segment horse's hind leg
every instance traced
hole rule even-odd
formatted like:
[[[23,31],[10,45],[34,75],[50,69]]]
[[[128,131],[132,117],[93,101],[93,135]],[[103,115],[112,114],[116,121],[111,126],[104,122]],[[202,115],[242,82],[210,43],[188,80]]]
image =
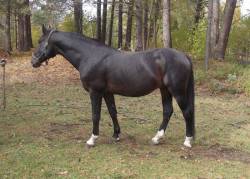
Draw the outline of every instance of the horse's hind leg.
[[[159,143],[159,139],[162,138],[166,130],[168,123],[173,112],[172,98],[172,94],[165,88],[162,88],[160,89],[161,93],[163,109],[163,120],[160,126],[159,130],[154,138],[152,138],[152,144],[157,144]]]
[[[184,147],[192,148],[191,147],[191,143],[190,143],[193,138],[194,134],[194,128],[193,130],[194,125],[193,123],[194,111],[190,105],[188,103],[187,96],[185,93],[181,95],[176,95],[175,98],[182,112],[185,119],[186,125],[186,138],[184,143]]]
[[[113,122],[114,128],[114,135],[112,137],[113,140],[118,141],[120,140],[119,136],[120,132],[120,128],[117,118],[117,112],[115,104],[114,95],[112,94],[105,94],[104,97],[108,110]]]

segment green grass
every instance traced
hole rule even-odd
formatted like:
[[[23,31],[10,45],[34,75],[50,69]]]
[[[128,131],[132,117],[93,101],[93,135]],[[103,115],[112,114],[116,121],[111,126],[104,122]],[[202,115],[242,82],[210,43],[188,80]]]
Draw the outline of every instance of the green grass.
[[[249,128],[249,107],[246,105],[248,98],[243,95],[232,95],[228,94],[218,95],[213,95],[200,92],[196,92],[196,119],[197,137],[192,150],[181,150],[185,135],[185,124],[180,111],[174,102],[174,112],[164,138],[158,146],[151,146],[147,143],[155,134],[162,120],[162,110],[160,96],[158,91],[142,98],[128,98],[116,96],[118,116],[122,132],[120,136],[122,141],[115,143],[108,143],[113,131],[112,123],[103,101],[100,129],[100,136],[96,143],[96,147],[88,149],[83,146],[89,138],[92,130],[90,100],[87,92],[77,85],[68,85],[15,84],[7,86],[7,106],[6,110],[0,109],[0,178],[7,178],[138,178],[249,178],[250,147]]]

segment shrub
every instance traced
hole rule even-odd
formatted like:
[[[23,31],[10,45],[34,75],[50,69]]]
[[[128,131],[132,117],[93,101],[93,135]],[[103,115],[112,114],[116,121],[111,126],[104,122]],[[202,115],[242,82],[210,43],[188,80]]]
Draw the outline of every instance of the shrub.
[[[197,70],[195,73],[195,74],[194,78],[197,85],[202,85],[209,79],[209,75],[207,71]]]

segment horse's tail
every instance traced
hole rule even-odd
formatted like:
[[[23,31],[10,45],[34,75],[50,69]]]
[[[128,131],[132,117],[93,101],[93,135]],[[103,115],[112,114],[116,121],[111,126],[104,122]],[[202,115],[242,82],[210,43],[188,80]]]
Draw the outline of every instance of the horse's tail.
[[[195,139],[195,103],[194,105],[195,101],[195,97],[194,82],[194,77],[192,61],[190,57],[188,55],[187,57],[191,64],[191,68],[189,80],[187,88],[188,105],[191,107],[192,121],[192,129],[193,139]]]

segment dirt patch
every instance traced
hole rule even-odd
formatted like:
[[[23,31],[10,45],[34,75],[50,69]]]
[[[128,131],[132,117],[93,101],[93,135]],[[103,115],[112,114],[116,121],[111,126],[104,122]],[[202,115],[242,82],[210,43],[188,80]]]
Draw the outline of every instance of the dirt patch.
[[[219,160],[224,159],[230,161],[244,162],[250,164],[250,153],[241,151],[237,151],[231,148],[226,147],[228,146],[223,146],[219,144],[216,144],[211,146],[208,148],[198,146],[193,148],[194,149],[184,151],[184,154],[180,155],[180,158],[183,160],[191,160],[198,159],[200,156],[203,157],[209,158],[215,160]]]
[[[68,131],[72,130],[75,126],[82,125],[84,124],[68,124],[54,123],[50,123],[51,129],[50,127],[50,132],[60,134],[64,133],[62,132],[64,131]]]
[[[226,146],[222,146],[218,144],[217,144],[210,146],[210,149],[206,151],[199,150],[198,154],[200,154],[206,157],[216,159],[225,159],[231,161],[238,161],[243,162],[250,163],[250,153],[247,152],[237,151],[231,148],[229,148]]]
[[[42,137],[51,141],[57,140],[60,139],[71,140],[69,141],[76,140],[84,140],[84,137],[82,131],[83,131],[83,127],[85,124],[80,122],[78,123],[74,123],[70,124],[66,123],[56,123],[54,122],[43,126],[43,130],[35,131],[31,132],[34,136],[41,137]]]
[[[121,140],[121,142],[128,143],[134,145],[138,145],[139,143],[135,137],[126,133],[124,133],[123,136],[124,139]]]
[[[25,54],[25,55],[21,57],[16,56],[10,57],[12,58],[7,59],[8,62],[6,66],[6,80],[7,84],[10,83],[38,83],[45,84],[49,83],[56,84],[60,83],[67,84],[80,84],[81,82],[80,80],[78,71],[66,60],[61,56],[59,56],[59,55],[54,58],[50,59],[49,62],[48,66],[42,66],[39,68],[33,68],[30,63],[31,55],[29,54]],[[0,75],[0,79],[2,79],[2,70],[1,68]]]

